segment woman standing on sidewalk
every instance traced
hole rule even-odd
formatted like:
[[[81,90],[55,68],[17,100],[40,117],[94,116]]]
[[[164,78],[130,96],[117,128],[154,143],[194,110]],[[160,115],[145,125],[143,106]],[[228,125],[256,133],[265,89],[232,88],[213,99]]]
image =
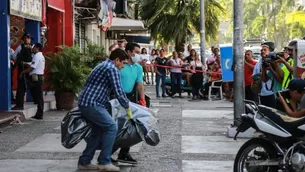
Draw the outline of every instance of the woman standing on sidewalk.
[[[159,91],[160,83],[162,80],[161,88],[162,86],[162,97],[166,97],[165,92],[165,86],[166,72],[166,68],[165,68],[168,61],[168,60],[165,56],[165,52],[162,48],[160,51],[160,56],[156,58],[155,63],[155,65],[159,65],[155,68],[156,76],[156,95],[158,99],[160,96]]]
[[[196,54],[195,59],[190,63],[193,71],[193,74],[191,80],[192,90],[193,98],[191,99],[196,100],[200,99],[199,91],[202,86],[203,82],[203,73],[204,67],[199,58],[199,56],[200,55]]]
[[[149,60],[149,56],[147,52],[146,48],[142,48],[141,53],[141,58],[140,65],[142,66],[144,74],[143,80],[147,83],[145,84],[150,84],[149,79],[148,70],[146,64]]]
[[[155,60],[157,56],[156,55],[156,50],[154,49],[151,50],[150,60],[151,66],[150,64],[150,69],[151,77],[152,85],[154,85],[154,70],[155,72],[154,67],[155,69],[154,64]]]
[[[182,98],[181,93],[181,87],[182,73],[181,68],[183,64],[182,60],[179,57],[178,59],[178,55],[176,51],[175,52],[174,50],[172,59],[169,61],[170,65],[171,66],[175,68],[171,68],[171,84],[172,96],[173,98],[176,93],[179,93],[179,97]]]

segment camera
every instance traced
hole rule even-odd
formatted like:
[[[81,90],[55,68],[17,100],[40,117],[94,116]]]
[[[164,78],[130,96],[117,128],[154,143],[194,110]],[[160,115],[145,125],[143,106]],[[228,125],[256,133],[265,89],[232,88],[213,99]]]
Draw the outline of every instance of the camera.
[[[264,59],[263,58],[262,65],[264,67],[269,67],[271,65],[272,59],[268,57]]]
[[[276,61],[277,60],[281,58],[279,57],[284,57],[284,53],[283,52],[280,52],[276,53],[270,53],[267,58],[271,59],[272,61]]]
[[[291,99],[291,98],[290,94],[289,89],[285,89],[285,90],[280,91],[276,93],[279,98],[279,94],[281,94],[283,98],[287,99]]]

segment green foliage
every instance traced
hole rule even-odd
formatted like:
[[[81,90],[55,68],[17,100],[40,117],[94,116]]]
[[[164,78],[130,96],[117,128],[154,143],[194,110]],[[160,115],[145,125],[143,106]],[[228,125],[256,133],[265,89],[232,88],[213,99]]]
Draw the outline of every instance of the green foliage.
[[[253,38],[263,38],[275,42],[278,49],[287,44],[288,41],[295,38],[300,38],[305,36],[305,23],[305,16],[304,7],[296,5],[297,0],[244,0],[244,39]],[[227,18],[221,18],[221,21],[226,21],[230,20],[232,22],[230,27],[233,28],[233,0],[219,0],[221,5],[224,6],[227,13],[232,14]],[[233,35],[233,29],[229,29],[229,35]]]
[[[87,47],[85,51],[86,55],[86,62],[87,66],[88,66],[93,69],[96,65],[100,63],[106,59],[106,55],[105,48],[102,46],[100,46],[91,42],[88,42]]]
[[[84,55],[80,53],[80,50],[78,46],[72,47],[62,47],[62,51],[57,53],[52,57],[47,57],[47,64],[48,74],[46,78],[46,82],[48,85],[48,90],[52,90],[62,92],[69,92],[78,93],[82,87],[87,77],[91,70],[90,66],[85,65],[88,60]]]
[[[187,0],[140,0],[140,13],[141,19],[145,21],[151,31],[151,34],[154,39],[160,39],[166,43],[170,42],[171,40],[175,40],[177,46],[183,44],[186,40],[190,40],[193,36],[200,32],[200,0],[185,1]],[[224,14],[224,8],[215,0],[205,0],[205,16],[206,38],[207,40],[216,38],[218,34],[218,28],[220,20],[220,16]]]

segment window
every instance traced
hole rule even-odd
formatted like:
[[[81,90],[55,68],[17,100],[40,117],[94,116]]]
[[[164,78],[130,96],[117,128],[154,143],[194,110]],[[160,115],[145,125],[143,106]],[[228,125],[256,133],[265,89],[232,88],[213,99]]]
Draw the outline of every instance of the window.
[[[100,36],[97,36],[97,45],[100,45]]]
[[[97,30],[93,29],[93,33],[92,37],[93,36],[92,40],[96,45],[97,43],[97,36],[96,31]]]

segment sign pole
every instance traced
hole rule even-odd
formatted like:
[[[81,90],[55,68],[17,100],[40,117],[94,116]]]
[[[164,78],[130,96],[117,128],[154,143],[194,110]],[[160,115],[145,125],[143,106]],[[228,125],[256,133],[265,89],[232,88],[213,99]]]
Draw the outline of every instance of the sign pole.
[[[201,61],[204,66],[205,66],[206,62],[205,64],[205,4],[204,0],[200,0],[200,49]]]
[[[234,90],[233,88],[234,94],[234,126],[238,126],[238,122],[236,120],[240,118],[241,114],[244,113],[244,99],[245,95],[244,86],[244,68],[243,47],[243,0],[234,0],[234,23],[233,46],[234,68]]]

